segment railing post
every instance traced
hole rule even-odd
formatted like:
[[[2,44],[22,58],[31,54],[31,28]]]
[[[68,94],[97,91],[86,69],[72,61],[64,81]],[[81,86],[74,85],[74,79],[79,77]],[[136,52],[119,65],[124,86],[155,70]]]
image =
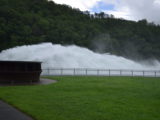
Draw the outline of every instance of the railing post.
[[[134,71],[132,69],[131,73],[132,71],[132,78],[134,75]]]
[[[155,72],[155,77],[157,77],[156,70]]]
[[[74,77],[75,75],[75,67],[74,69]]]
[[[48,67],[48,76],[50,74],[49,69]]]
[[[63,75],[63,68],[61,68],[61,75]]]
[[[87,68],[86,70],[86,77],[87,75]]]
[[[120,76],[122,76],[122,70],[120,70]]]
[[[97,69],[97,76],[99,76],[99,69]]]
[[[109,77],[110,75],[110,68],[109,70]]]
[[[144,70],[143,72],[143,78],[144,76]]]

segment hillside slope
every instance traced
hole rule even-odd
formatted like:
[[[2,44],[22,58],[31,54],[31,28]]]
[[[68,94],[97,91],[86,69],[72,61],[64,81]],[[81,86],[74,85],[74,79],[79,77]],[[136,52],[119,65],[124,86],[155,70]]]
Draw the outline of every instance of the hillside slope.
[[[64,5],[58,5],[53,2],[45,0],[1,0],[0,3],[0,51],[12,47],[20,45],[27,45],[45,42],[49,42],[61,44],[65,45],[74,44],[81,46],[86,47],[97,52],[110,52],[108,53],[119,55],[136,60],[141,59],[149,59],[153,58],[160,59],[160,27],[154,24],[149,23],[145,20],[141,20],[137,22],[120,19],[116,19],[112,16],[105,17],[107,16],[102,13],[91,15],[87,12],[83,12],[77,9],[74,9],[68,6]]]

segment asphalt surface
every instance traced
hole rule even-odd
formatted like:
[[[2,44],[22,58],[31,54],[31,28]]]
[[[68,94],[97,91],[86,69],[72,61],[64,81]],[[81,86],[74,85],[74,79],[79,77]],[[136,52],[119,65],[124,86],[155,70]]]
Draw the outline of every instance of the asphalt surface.
[[[34,120],[32,118],[26,115],[20,111],[11,106],[0,100],[0,120]]]
[[[32,120],[34,119],[30,117],[20,111],[8,104],[0,100],[0,120]],[[40,82],[31,84],[32,85],[45,85],[57,82],[56,80],[45,79],[41,78]],[[1,85],[4,86],[13,86],[10,84],[6,84],[8,85]],[[15,85],[17,85],[16,83]]]
[[[21,85],[19,86],[24,85],[45,85],[57,82],[56,80],[52,80],[44,78],[40,78],[40,81],[39,82],[25,83],[0,83],[0,86],[18,86]],[[0,118],[0,120],[1,120],[1,119]]]

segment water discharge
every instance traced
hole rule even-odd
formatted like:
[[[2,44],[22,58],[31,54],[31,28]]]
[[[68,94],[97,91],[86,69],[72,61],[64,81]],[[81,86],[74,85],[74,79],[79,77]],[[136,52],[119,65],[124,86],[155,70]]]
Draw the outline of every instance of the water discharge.
[[[58,44],[44,43],[42,44],[34,45],[30,45],[20,46],[6,50],[2,51],[0,54],[0,60],[6,60],[25,61],[41,61],[42,63],[42,68],[91,68],[118,69],[127,69],[146,70],[157,70],[160,68],[160,64],[159,62],[155,60],[153,65],[149,65],[138,63],[128,59],[121,57],[113,55],[107,54],[102,54],[96,53],[85,48],[79,47],[74,45],[68,46],[63,46]]]

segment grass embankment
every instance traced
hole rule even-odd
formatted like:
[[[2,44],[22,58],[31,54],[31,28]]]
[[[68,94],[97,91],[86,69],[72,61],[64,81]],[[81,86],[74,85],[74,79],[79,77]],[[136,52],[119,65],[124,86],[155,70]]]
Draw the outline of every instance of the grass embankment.
[[[38,120],[160,120],[160,78],[153,78],[131,77],[49,77],[60,81],[56,83],[48,85],[30,86],[1,87],[0,88],[0,98],[15,106],[25,112],[32,116]]]

